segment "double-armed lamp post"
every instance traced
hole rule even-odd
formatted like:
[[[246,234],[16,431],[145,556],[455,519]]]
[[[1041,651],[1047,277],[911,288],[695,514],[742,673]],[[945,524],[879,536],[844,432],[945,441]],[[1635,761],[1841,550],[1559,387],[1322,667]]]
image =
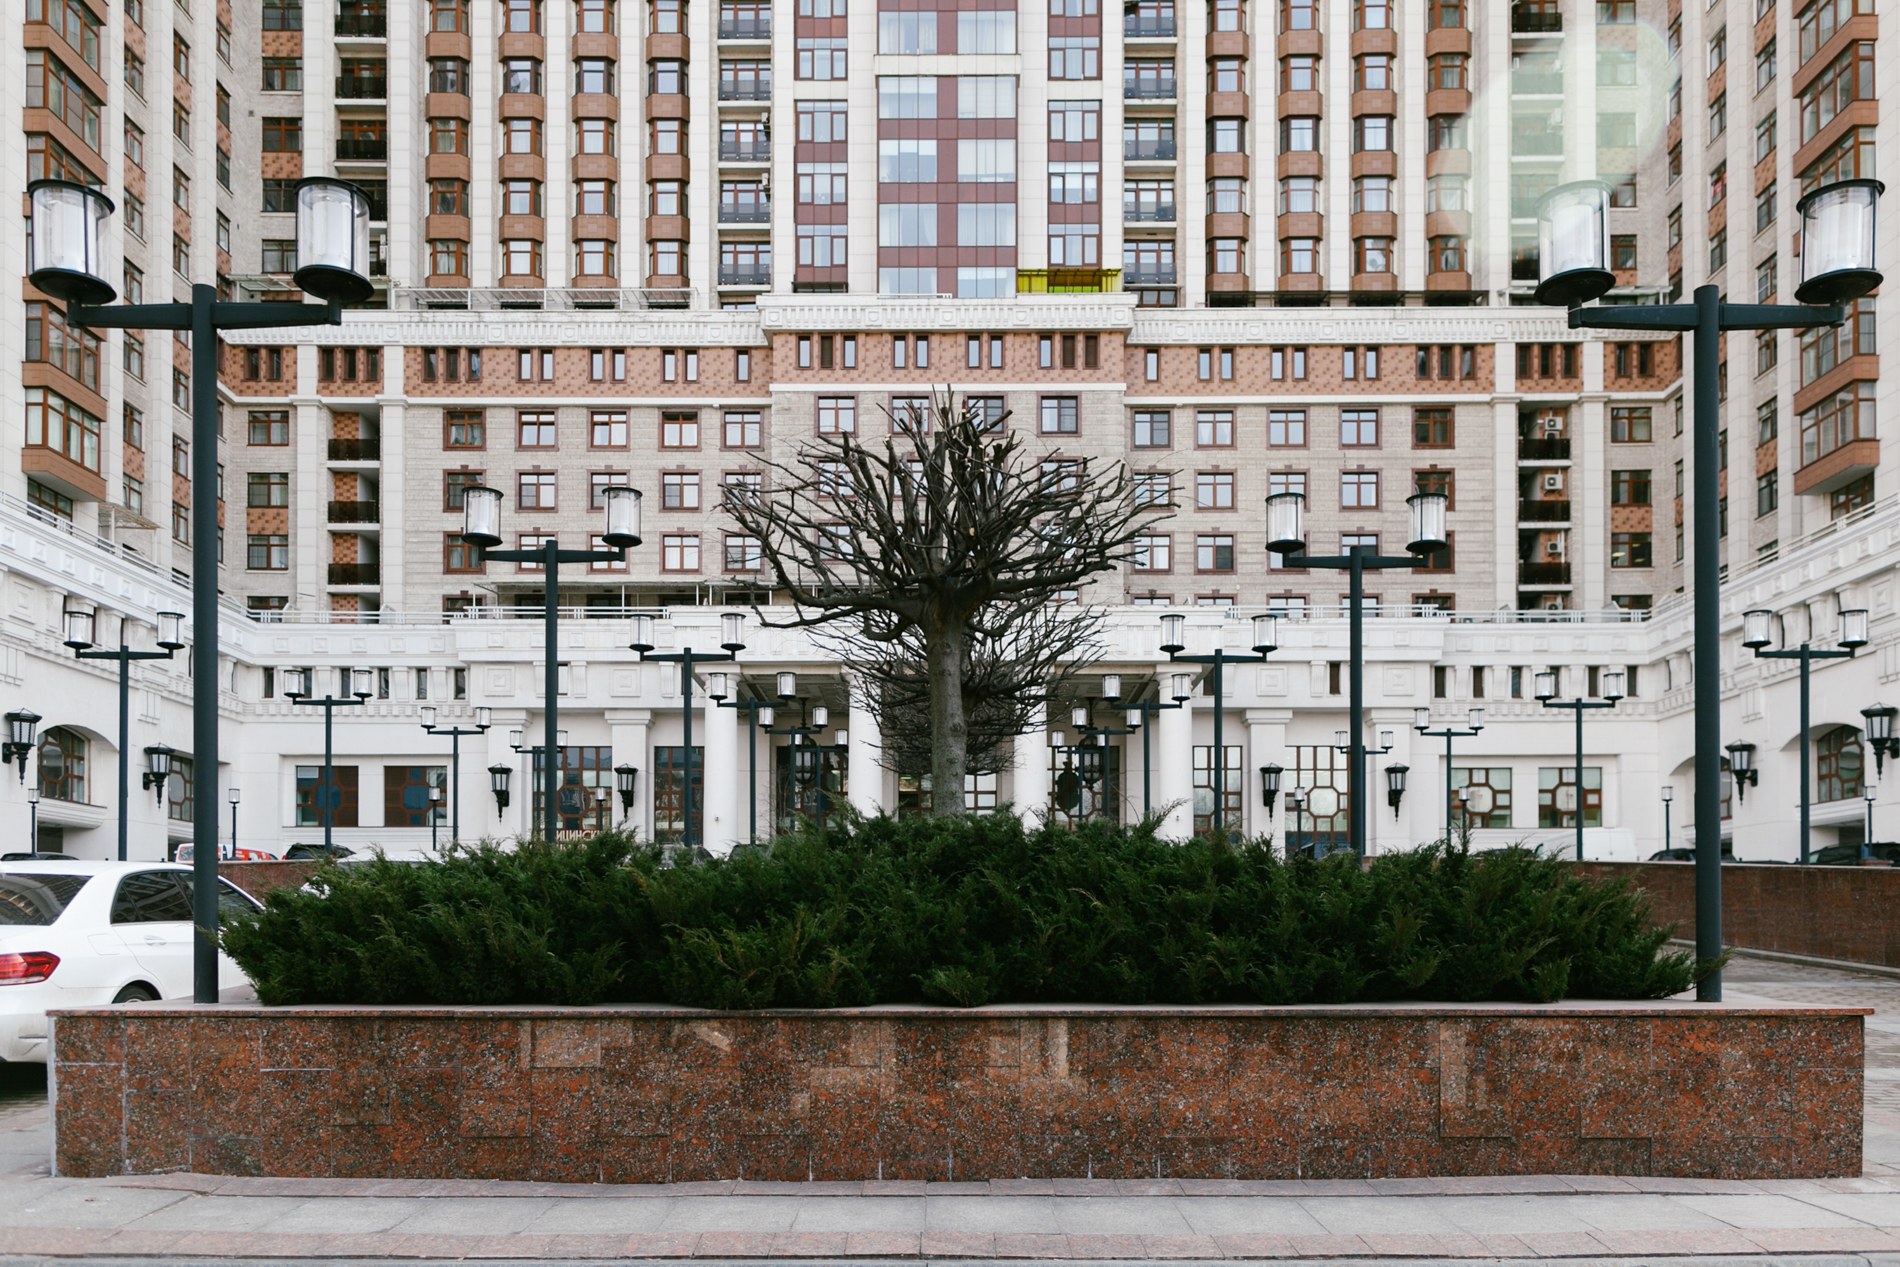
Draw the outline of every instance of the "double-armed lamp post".
[[[1368,570],[1413,569],[1427,565],[1433,556],[1448,547],[1448,495],[1437,492],[1417,492],[1407,499],[1410,512],[1410,538],[1405,556],[1380,556],[1374,547],[1353,545],[1341,556],[1307,556],[1303,518],[1305,494],[1291,491],[1266,498],[1267,549],[1283,558],[1286,567],[1344,570],[1349,574],[1349,711],[1348,814],[1349,838],[1354,851],[1363,859],[1367,849],[1366,769],[1368,752],[1365,742],[1364,693],[1364,573]]]
[[[1453,739],[1474,736],[1484,729],[1485,710],[1481,707],[1472,707],[1468,713],[1468,724],[1462,728],[1449,722],[1432,729],[1430,709],[1420,706],[1415,711],[1415,729],[1422,735],[1429,737],[1441,737],[1445,739],[1446,821],[1447,844],[1451,839],[1454,821]]]
[[[743,639],[743,616],[738,613],[724,613],[721,618],[723,640],[721,652],[698,651],[688,646],[674,652],[659,652],[655,649],[653,617],[649,615],[633,616],[633,638],[629,648],[638,654],[642,662],[676,663],[680,664],[683,726],[682,844],[690,848],[700,842],[694,828],[692,713],[695,664],[734,662],[745,646]]]
[[[1224,669],[1227,664],[1262,663],[1277,646],[1277,620],[1265,614],[1252,616],[1253,644],[1251,653],[1228,652],[1223,645],[1225,629],[1224,624],[1217,633],[1215,649],[1211,653],[1186,654],[1184,640],[1185,617],[1179,613],[1161,616],[1163,635],[1160,649],[1174,662],[1211,665],[1210,685],[1213,702],[1213,747],[1210,772],[1213,800],[1209,829],[1219,832],[1226,831],[1226,770],[1223,722],[1225,710]]]
[[[500,550],[502,491],[491,487],[472,486],[464,490],[464,539],[475,547],[482,562],[490,560],[537,565],[544,575],[544,730],[547,758],[542,765],[544,801],[541,827],[549,844],[558,839],[557,795],[560,777],[557,738],[559,726],[559,568],[562,563],[621,562],[628,550],[641,544],[641,494],[631,487],[613,486],[597,490],[604,514],[603,549],[562,549],[553,534],[542,537],[537,545]],[[505,789],[495,789],[505,797]]]
[[[762,699],[740,700],[732,697],[735,688],[730,683],[735,676],[722,672],[708,674],[707,696],[719,707],[744,711],[748,719],[748,843],[757,845],[757,737],[760,718],[764,714],[769,727],[773,714],[773,705]],[[780,671],[775,676],[776,702],[782,706],[790,703],[796,695],[796,674],[790,671]]]
[[[1570,328],[1693,333],[1693,449],[1692,520],[1693,668],[1695,687],[1695,799],[1697,960],[1707,965],[1721,958],[1721,839],[1719,759],[1721,750],[1720,465],[1720,341],[1724,331],[1798,329],[1842,325],[1846,316],[1843,306],[1877,289],[1882,278],[1876,267],[1876,208],[1884,186],[1874,179],[1852,179],[1820,186],[1798,201],[1802,233],[1796,305],[1731,304],[1715,284],[1698,287],[1690,304],[1583,307],[1614,287],[1609,220],[1610,188],[1601,181],[1577,181],[1551,190],[1540,205],[1538,302],[1568,307]],[[1722,996],[1721,972],[1712,968],[1697,984],[1698,1000],[1718,1003]]]
[[[432,705],[422,705],[419,710],[422,728],[428,735],[452,737],[451,792],[451,845],[460,839],[459,798],[459,744],[462,737],[484,734],[491,726],[491,711],[486,705],[474,709],[474,725],[466,727],[457,725],[437,726],[437,708]]]
[[[357,186],[330,178],[306,178],[296,185],[297,285],[320,301],[317,305],[221,301],[215,284],[193,284],[189,302],[108,306],[117,294],[105,275],[108,266],[104,229],[114,204],[96,188],[64,180],[29,181],[29,278],[37,290],[66,305],[66,321],[82,327],[188,332],[191,355],[191,519],[194,801],[201,808],[193,827],[194,1000],[204,1004],[218,1001],[218,816],[203,808],[216,805],[219,780],[218,525],[219,331],[342,324],[342,307],[371,297],[368,198]]]
[[[1591,699],[1580,696],[1569,700],[1558,699],[1558,673],[1546,668],[1535,673],[1533,679],[1534,695],[1543,707],[1572,710],[1575,718],[1575,857],[1578,862],[1584,859],[1584,811],[1585,807],[1583,721],[1585,711],[1613,709],[1624,696],[1626,674],[1623,669],[1606,669],[1601,674],[1601,699]]]
[[[1144,818],[1152,813],[1151,788],[1152,759],[1151,746],[1152,724],[1156,713],[1183,708],[1192,695],[1191,675],[1184,673],[1169,674],[1171,701],[1161,698],[1160,682],[1157,678],[1155,698],[1131,703],[1126,706],[1127,725],[1139,729],[1142,736],[1143,804]]]
[[[1810,674],[1813,660],[1852,658],[1868,642],[1869,614],[1866,609],[1847,609],[1840,612],[1840,640],[1837,648],[1818,648],[1804,640],[1799,647],[1769,649],[1773,638],[1774,612],[1762,608],[1743,612],[1743,646],[1751,650],[1758,659],[1781,659],[1798,661],[1799,666],[1799,797],[1798,860],[1804,864],[1810,862],[1811,762],[1810,718]]]
[[[116,650],[95,648],[96,614],[91,608],[68,608],[64,613],[65,643],[79,659],[116,661],[118,668],[118,781],[119,787],[117,833],[118,860],[128,860],[129,756],[129,667],[133,661],[168,660],[183,646],[182,631],[183,613],[166,611],[157,614],[157,650],[134,650],[129,647],[127,637],[128,618],[121,617],[119,646]]]
[[[363,668],[349,669],[350,691],[346,696],[314,697],[312,693],[311,669],[294,670],[298,689],[286,693],[286,698],[295,706],[321,707],[324,711],[324,757],[322,781],[316,792],[316,802],[323,828],[325,857],[333,857],[333,832],[335,812],[340,803],[340,790],[335,786],[333,760],[333,719],[335,708],[364,706],[372,694],[370,670]]]

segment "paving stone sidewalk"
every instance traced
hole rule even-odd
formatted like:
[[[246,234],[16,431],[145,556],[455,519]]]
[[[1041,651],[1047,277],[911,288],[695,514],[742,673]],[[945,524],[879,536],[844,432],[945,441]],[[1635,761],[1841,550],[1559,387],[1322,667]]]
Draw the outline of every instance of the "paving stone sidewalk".
[[[1328,1260],[1334,1261],[1652,1263],[1659,1259],[1900,1265],[1900,979],[1744,960],[1728,972],[1728,1000],[1870,1005],[1864,1176],[1844,1180],[1751,1182],[1568,1177],[1323,1181],[1057,1180],[974,1183],[719,1183],[622,1187],[423,1180],[297,1180],[181,1175],[63,1181],[47,1175],[50,1123],[44,1097],[0,1086],[0,1267],[45,1262],[306,1260],[753,1261],[1061,1260],[1066,1262]]]

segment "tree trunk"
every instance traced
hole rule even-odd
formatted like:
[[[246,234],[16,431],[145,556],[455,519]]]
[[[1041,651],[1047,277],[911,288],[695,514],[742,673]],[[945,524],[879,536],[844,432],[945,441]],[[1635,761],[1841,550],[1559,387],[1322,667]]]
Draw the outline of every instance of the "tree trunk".
[[[934,739],[932,746],[932,811],[935,816],[963,815],[966,811],[966,785],[968,729],[963,696],[963,659],[967,646],[967,631],[959,627],[939,628],[927,642],[930,718]]]

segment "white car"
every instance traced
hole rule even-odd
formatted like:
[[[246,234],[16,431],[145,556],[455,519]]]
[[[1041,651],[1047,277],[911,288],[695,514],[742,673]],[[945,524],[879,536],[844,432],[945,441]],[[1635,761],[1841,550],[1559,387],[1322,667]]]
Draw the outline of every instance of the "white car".
[[[192,870],[177,864],[85,861],[19,861],[0,863],[0,1062],[47,1062],[48,1010],[136,1001],[190,998],[193,992]],[[252,985],[232,959],[219,952],[220,999],[231,1001],[254,999]],[[255,900],[227,880],[219,879],[221,912],[262,910]]]

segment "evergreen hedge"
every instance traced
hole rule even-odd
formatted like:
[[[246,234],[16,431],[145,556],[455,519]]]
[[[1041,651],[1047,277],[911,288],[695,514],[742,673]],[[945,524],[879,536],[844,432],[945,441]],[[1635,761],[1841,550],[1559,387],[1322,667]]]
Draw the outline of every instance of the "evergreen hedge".
[[[1009,813],[949,819],[867,820],[792,835],[723,860],[664,859],[656,848],[613,833],[573,844],[470,848],[423,866],[377,861],[324,867],[313,890],[273,892],[261,917],[227,925],[223,942],[269,1004],[575,1004],[657,1002],[708,1008],[835,1007],[911,1001],[967,1007],[996,1002],[1264,1004],[1660,997],[1684,991],[1697,975],[1689,956],[1662,950],[1671,930],[1653,928],[1646,899],[1622,882],[1587,879],[1562,862],[1515,849],[1475,854],[1452,844],[1381,856],[1362,869],[1350,855],[1282,861],[1264,843],[1165,842],[1143,827],[1027,828]]]

